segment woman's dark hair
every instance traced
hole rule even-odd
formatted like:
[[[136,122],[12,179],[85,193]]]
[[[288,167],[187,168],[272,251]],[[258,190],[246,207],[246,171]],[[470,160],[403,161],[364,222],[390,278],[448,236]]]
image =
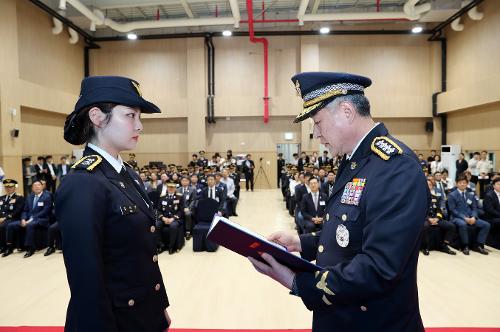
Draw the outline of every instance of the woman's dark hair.
[[[89,142],[95,137],[96,133],[94,128],[94,124],[90,121],[89,112],[92,108],[96,107],[102,111],[106,116],[104,119],[104,125],[107,125],[111,120],[112,113],[113,109],[118,104],[108,103],[99,103],[86,107],[80,111],[80,115],[84,117],[82,120],[82,133],[85,138],[85,142]]]
[[[89,117],[89,111],[93,108],[99,108],[105,115],[104,124],[107,125],[110,121],[112,117],[112,109],[118,105],[114,103],[98,103],[86,107],[79,111],[74,120],[76,124],[77,129],[74,134],[79,136],[80,144],[86,143],[91,141],[95,137],[96,133],[92,122]]]

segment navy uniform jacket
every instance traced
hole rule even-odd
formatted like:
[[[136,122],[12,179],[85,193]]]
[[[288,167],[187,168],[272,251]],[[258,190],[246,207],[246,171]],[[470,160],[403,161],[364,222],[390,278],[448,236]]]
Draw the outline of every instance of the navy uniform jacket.
[[[303,216],[305,220],[312,221],[311,219],[314,217],[324,217],[326,205],[326,203],[328,196],[323,193],[318,191],[318,205],[316,210],[312,196],[312,192],[304,196],[301,203],[301,211]]]
[[[16,221],[21,219],[21,215],[23,210],[25,201],[24,197],[16,193],[15,193],[6,201],[7,195],[1,196],[0,199],[0,218],[6,218],[7,220],[11,220]]]
[[[316,273],[300,273],[295,276],[299,295],[308,309],[313,311],[313,332],[350,331],[383,331],[400,332],[424,331],[419,311],[417,284],[417,265],[422,230],[430,200],[426,179],[416,156],[408,147],[391,137],[383,124],[378,124],[365,138],[350,160],[344,159],[340,166],[332,196],[328,200],[325,219],[321,232],[301,236],[302,256],[309,260],[313,260],[324,269]]]
[[[64,258],[71,295],[67,313],[65,331],[86,331],[101,332],[144,331],[159,332],[167,329],[167,323],[164,313],[169,304],[156,256],[155,218],[151,201],[148,207],[135,188],[142,188],[137,184],[141,181],[137,174],[127,165],[127,171],[133,181],[121,175],[103,158],[100,163],[94,161],[102,156],[87,147],[84,152],[84,156],[90,156],[78,164],[63,180],[56,194],[56,216],[61,228]]]
[[[158,208],[162,216],[169,218],[173,218],[179,221],[183,215],[184,203],[183,195],[177,192],[172,195],[171,196],[168,192],[167,195],[160,198],[160,202]]]
[[[465,190],[465,195],[466,199],[465,202],[459,190],[455,190],[448,195],[448,201],[449,211],[452,218],[457,218],[464,219],[464,217],[473,217],[478,218],[478,211],[477,200],[476,195],[472,192]]]
[[[29,220],[31,218],[40,225],[47,227],[51,218],[53,205],[52,194],[46,191],[43,191],[36,205],[37,206],[33,206],[34,200],[35,195],[33,193],[28,196],[25,201],[24,208],[21,214],[21,219]]]
[[[430,218],[437,218],[440,220],[442,220],[444,216],[442,210],[440,206],[440,202],[439,197],[431,193],[431,201],[428,212],[427,217]]]

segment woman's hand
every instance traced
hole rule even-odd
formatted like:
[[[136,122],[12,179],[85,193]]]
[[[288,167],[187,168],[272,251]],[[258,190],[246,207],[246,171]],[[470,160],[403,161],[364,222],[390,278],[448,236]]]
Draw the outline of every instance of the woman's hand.
[[[171,323],[172,321],[168,313],[167,309],[165,309],[164,314],[165,312],[165,317],[167,321],[169,328],[171,325]]]

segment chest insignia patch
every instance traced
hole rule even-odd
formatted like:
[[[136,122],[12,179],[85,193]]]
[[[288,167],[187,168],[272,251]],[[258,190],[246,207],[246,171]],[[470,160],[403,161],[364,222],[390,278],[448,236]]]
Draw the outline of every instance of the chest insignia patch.
[[[341,204],[353,205],[358,206],[366,183],[366,179],[358,178],[354,178],[351,182],[347,183],[344,189],[341,199]]]

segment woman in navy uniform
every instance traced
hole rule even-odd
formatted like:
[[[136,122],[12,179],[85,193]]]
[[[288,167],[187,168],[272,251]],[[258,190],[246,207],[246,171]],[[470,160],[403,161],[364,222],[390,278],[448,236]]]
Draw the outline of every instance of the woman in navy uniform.
[[[304,109],[295,122],[312,117],[314,121],[314,135],[329,149],[333,156],[343,155],[333,190],[327,202],[325,221],[321,232],[301,235],[279,232],[270,236],[269,240],[281,242],[290,251],[301,252],[302,258],[313,261],[323,269],[314,273],[304,272],[296,274],[266,254],[261,255],[268,264],[251,259],[257,270],[273,278],[291,290],[291,294],[300,297],[307,308],[313,312],[313,332],[358,331],[424,332],[419,310],[417,282],[417,267],[423,224],[430,201],[429,191],[420,163],[413,151],[390,135],[382,123],[376,123],[371,119],[369,101],[364,95],[364,89],[371,85],[371,80],[362,76],[343,73],[316,72],[298,74],[292,78],[298,93],[304,101]]]
[[[122,77],[86,77],[82,82],[80,97],[73,112],[67,117],[64,130],[64,139],[74,145],[87,144],[82,158],[72,166],[72,170],[63,180],[56,194],[56,216],[61,228],[64,258],[71,295],[66,318],[65,331],[86,331],[101,332],[144,331],[158,332],[167,330],[171,320],[166,309],[169,303],[159,266],[156,251],[157,239],[153,206],[144,190],[139,177],[130,166],[123,162],[119,153],[136,147],[142,127],[140,113],[160,113],[158,107],[142,98],[139,85],[136,81]]]

